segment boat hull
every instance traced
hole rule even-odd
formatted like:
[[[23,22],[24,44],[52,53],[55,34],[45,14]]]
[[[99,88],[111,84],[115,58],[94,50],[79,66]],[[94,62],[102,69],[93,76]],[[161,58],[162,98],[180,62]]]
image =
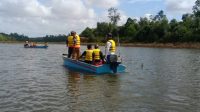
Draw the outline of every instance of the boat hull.
[[[48,48],[48,46],[24,46],[24,48]]]
[[[118,65],[115,72],[111,69],[110,64],[105,64],[97,66],[89,64],[88,64],[84,62],[79,61],[68,58],[66,57],[68,56],[63,56],[64,63],[64,67],[65,65],[66,67],[80,70],[92,73],[100,74],[111,73],[116,73],[114,72],[118,73],[125,72],[126,67],[124,65],[120,64]]]

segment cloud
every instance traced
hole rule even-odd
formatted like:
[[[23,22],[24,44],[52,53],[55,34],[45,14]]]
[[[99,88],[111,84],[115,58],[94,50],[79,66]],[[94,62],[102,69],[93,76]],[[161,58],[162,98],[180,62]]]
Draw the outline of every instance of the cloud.
[[[143,3],[146,2],[158,2],[163,0],[127,0],[128,3],[132,3],[143,2]]]
[[[91,7],[97,6],[101,8],[106,8],[106,9],[111,7],[115,7],[119,5],[119,0],[84,0],[87,5]]]
[[[148,13],[144,15],[144,17],[150,20],[152,18],[153,14],[150,14]]]
[[[48,2],[44,0],[0,0],[0,32],[11,33],[11,32],[15,32],[33,37],[40,36],[48,35],[63,34],[67,34],[72,30],[74,30],[80,33],[87,27],[95,27],[97,22],[97,21],[101,20],[102,21],[107,21],[107,13],[101,18],[99,13],[94,9],[97,7],[101,10],[106,10],[111,7],[115,7],[119,5],[119,0],[49,0]],[[126,15],[121,15],[122,21],[121,19],[120,23],[126,19]],[[100,17],[101,19],[98,18]]]
[[[43,36],[47,34],[65,34],[71,31],[72,30],[74,30],[80,33],[84,28],[88,26],[91,27],[95,25],[97,16],[94,10],[94,9],[86,7],[83,2],[82,0],[49,0],[49,2],[42,2],[42,3],[38,0],[1,0],[0,3],[0,32],[11,33],[11,32],[15,32],[31,36]]]
[[[185,13],[191,13],[192,12],[192,8],[195,4],[195,1],[197,0],[165,0],[166,8],[166,10],[172,13],[182,13],[180,14]]]

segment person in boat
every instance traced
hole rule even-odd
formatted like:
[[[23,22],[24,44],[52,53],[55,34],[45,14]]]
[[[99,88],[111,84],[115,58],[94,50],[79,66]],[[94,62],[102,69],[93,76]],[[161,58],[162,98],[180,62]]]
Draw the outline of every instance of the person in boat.
[[[101,65],[102,63],[103,62],[104,62],[103,54],[99,48],[99,46],[100,45],[96,44],[93,50],[93,64],[96,65]]]
[[[67,38],[66,41],[66,45],[68,48],[68,58],[71,58],[74,48],[74,43],[73,36],[75,32],[73,31],[72,30],[70,34]]]
[[[93,52],[92,45],[90,44],[87,45],[87,50],[83,52],[81,56],[80,57],[80,58],[85,57],[84,63],[85,62],[89,64],[92,64],[93,62]]]
[[[37,43],[35,42],[33,42],[33,47],[37,46]]]
[[[71,57],[74,59],[78,60],[80,55],[80,39],[79,35],[77,35],[75,31],[71,31],[70,37],[69,35],[66,40],[66,44],[68,47],[68,58],[72,58]]]
[[[45,41],[44,46],[48,46],[48,43],[46,42]]]
[[[73,40],[74,48],[72,54],[73,59],[79,60],[80,52],[80,45],[81,41],[79,36],[80,35],[76,34],[77,33],[73,31],[72,36],[73,36]]]
[[[107,63],[110,63],[110,59],[111,55],[115,55],[116,47],[115,41],[114,41],[111,33],[108,33],[107,36],[107,40],[105,48],[105,59]]]
[[[33,47],[34,43],[32,41],[30,44],[30,47]]]
[[[29,42],[27,40],[24,45],[25,47],[29,47]]]

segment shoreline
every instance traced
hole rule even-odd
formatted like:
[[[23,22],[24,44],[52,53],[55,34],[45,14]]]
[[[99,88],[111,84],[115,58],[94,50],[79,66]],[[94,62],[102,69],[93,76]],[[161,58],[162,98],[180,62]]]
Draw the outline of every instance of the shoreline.
[[[124,43],[126,44],[122,43],[121,46],[128,47],[142,47],[157,48],[181,48],[179,49],[184,48],[199,49],[200,49],[200,43]]]
[[[120,46],[125,47],[140,47],[155,48],[187,48],[196,49],[200,49],[200,43],[120,43]],[[6,43],[11,44],[16,43],[20,43],[24,44],[24,42],[18,41],[0,41],[0,43]],[[65,42],[48,42],[48,44],[65,44]],[[81,43],[82,45],[93,44],[93,45],[96,43]],[[101,46],[103,46],[106,44],[104,43],[97,43]],[[38,44],[42,44],[45,42],[38,42]]]

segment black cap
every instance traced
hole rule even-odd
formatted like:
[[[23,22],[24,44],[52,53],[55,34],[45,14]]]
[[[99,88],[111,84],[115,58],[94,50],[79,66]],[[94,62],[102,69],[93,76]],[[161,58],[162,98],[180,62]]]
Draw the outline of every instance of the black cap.
[[[107,37],[112,37],[112,35],[113,34],[109,33],[108,32]]]
[[[71,31],[71,34],[75,34],[76,32],[75,31]]]

